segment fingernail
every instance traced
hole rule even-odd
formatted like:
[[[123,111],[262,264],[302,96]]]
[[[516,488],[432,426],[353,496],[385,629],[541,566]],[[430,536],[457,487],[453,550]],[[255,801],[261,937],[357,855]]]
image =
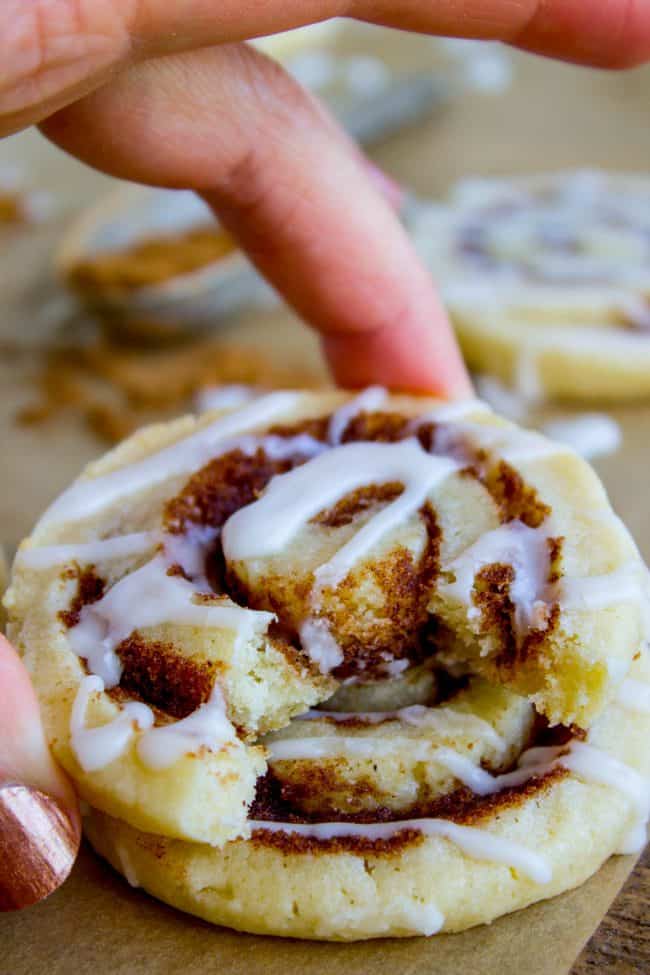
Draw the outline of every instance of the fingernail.
[[[0,910],[5,911],[19,909],[35,903],[52,893],[68,876],[75,859],[79,842],[78,832],[68,817],[53,798],[35,789],[17,783],[6,783],[0,786]]]
[[[372,162],[366,160],[366,165],[369,176],[393,209],[397,211],[400,209],[405,196],[405,191],[402,186],[382,169]]]

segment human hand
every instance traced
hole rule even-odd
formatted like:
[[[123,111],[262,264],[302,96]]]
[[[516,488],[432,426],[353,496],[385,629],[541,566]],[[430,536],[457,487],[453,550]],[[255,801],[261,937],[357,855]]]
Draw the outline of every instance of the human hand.
[[[270,60],[238,42],[246,38],[340,15],[427,32],[502,39],[534,51],[606,66],[628,66],[650,54],[650,8],[620,0],[597,5],[575,0],[437,0],[269,0],[264,4],[228,0],[218,5],[201,0],[5,0],[0,16],[3,63],[0,69],[0,131],[10,131],[40,120],[46,133],[63,147],[93,165],[129,180],[197,189],[273,284],[320,333],[335,377],[343,385],[360,386],[370,382],[449,395],[464,395],[470,388],[453,336],[432,284],[395,217],[359,161],[358,153],[321,108]]]
[[[80,839],[80,824],[76,800],[72,788],[51,757],[42,729],[37,699],[21,661],[6,639],[0,635],[0,910],[10,910],[30,905],[50,893],[67,877],[76,856]]]

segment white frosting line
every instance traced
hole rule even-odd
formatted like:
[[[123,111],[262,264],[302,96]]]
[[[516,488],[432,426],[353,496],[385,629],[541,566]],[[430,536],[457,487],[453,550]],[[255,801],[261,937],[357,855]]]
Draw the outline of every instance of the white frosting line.
[[[147,705],[136,702],[130,702],[124,705],[120,712],[112,721],[97,727],[89,728],[85,726],[87,708],[92,694],[104,692],[104,683],[99,677],[92,675],[82,678],[71,712],[70,725],[71,747],[80,765],[85,772],[95,772],[105,767],[121,756],[128,746],[138,729],[150,728],[153,724],[154,718],[153,713]]]
[[[291,410],[300,401],[300,394],[278,392],[259,398],[236,412],[221,417],[187,437],[142,459],[101,476],[76,482],[54,501],[41,518],[38,528],[56,522],[77,521],[92,515],[123,498],[160,483],[174,476],[193,473],[214,457],[220,444],[224,441],[259,425],[267,423],[278,416]]]
[[[634,813],[634,822],[629,832],[624,838],[618,852],[625,854],[638,852],[646,843],[646,826],[650,813],[650,784],[634,769],[602,751],[584,742],[573,742],[569,754],[559,759],[559,764],[586,781],[612,787],[623,794],[629,801]]]
[[[469,398],[441,404],[413,419],[407,427],[409,433],[415,434],[419,428],[430,423],[444,423],[458,421],[475,414],[484,414],[491,413],[489,406],[481,400],[474,398]]]
[[[360,560],[393,529],[407,519],[420,508],[433,488],[457,469],[458,465],[451,459],[432,457],[413,445],[413,451],[400,451],[405,466],[400,470],[401,459],[393,469],[381,473],[381,467],[377,467],[377,473],[383,481],[400,480],[405,486],[404,491],[393,501],[375,515],[326,563],[318,568],[315,573],[314,597],[325,588],[338,585],[355,565]],[[372,471],[366,471],[367,483],[373,483]],[[404,441],[404,449],[413,442]],[[402,445],[385,445],[390,448]],[[413,455],[409,460],[408,453]]]
[[[82,678],[72,709],[70,721],[71,747],[84,772],[100,771],[123,754],[138,731],[142,731],[136,746],[140,759],[150,768],[158,770],[167,768],[187,754],[197,754],[203,747],[217,752],[224,744],[236,740],[235,729],[226,716],[224,699],[219,685],[214,686],[209,700],[185,718],[163,726],[155,727],[153,711],[146,704],[128,701],[113,720],[103,725],[91,728],[85,726],[86,713],[91,695],[105,691],[104,683],[99,677],[92,675]]]
[[[293,721],[305,721],[324,720],[337,723],[352,720],[359,721],[365,724],[374,725],[387,721],[396,720],[413,727],[432,728],[443,733],[452,734],[470,730],[474,737],[497,749],[505,748],[504,740],[487,721],[473,714],[442,706],[433,708],[422,705],[411,705],[404,708],[392,711],[352,712],[345,712],[321,710],[310,710],[296,717]]]
[[[196,588],[211,593],[211,586],[205,574],[207,553],[219,534],[219,530],[207,525],[189,523],[182,534],[165,534],[161,536],[165,560],[169,567],[176,565],[181,567],[184,573],[192,582]]]
[[[525,768],[549,771],[558,766],[567,769],[585,782],[608,786],[620,792],[629,800],[634,816],[633,826],[623,840],[619,853],[633,853],[642,848],[646,840],[646,826],[650,813],[650,783],[633,768],[601,750],[584,742],[574,740],[568,746],[531,748],[520,757],[519,765]]]
[[[635,853],[644,846],[646,837],[646,826],[650,813],[650,784],[634,769],[608,754],[586,743],[574,740],[568,746],[534,747],[521,754],[517,769],[501,775],[492,775],[451,748],[434,748],[429,751],[429,760],[440,763],[475,793],[483,796],[523,784],[534,776],[543,776],[557,767],[564,768],[586,782],[604,785],[619,791],[629,800],[634,816],[633,825],[621,842],[620,853]],[[329,738],[275,742],[270,748],[270,761],[320,757],[341,752],[368,758],[377,753],[376,744],[380,745],[379,752],[393,750],[394,742],[369,742],[359,738]],[[313,824],[276,824],[252,823],[252,828],[284,829],[325,839],[335,836],[363,836],[373,839],[385,838],[404,828],[414,828],[430,836],[428,823],[443,821],[423,819],[394,823],[365,825],[343,823]],[[419,756],[418,743],[408,739],[409,746]]]
[[[256,632],[264,631],[274,618],[273,614],[241,608],[229,601],[224,604],[195,602],[195,597],[202,595],[195,584],[177,575],[168,575],[168,563],[163,555],[157,555],[145,565],[121,579],[98,601],[83,608],[79,624],[69,630],[68,636],[72,648],[77,655],[87,660],[90,671],[102,677],[107,687],[115,686],[121,677],[121,664],[114,649],[137,629],[168,623],[198,627],[216,627],[236,631],[239,639],[248,639]]]
[[[500,776],[493,775],[459,752],[451,748],[434,746],[430,742],[403,737],[393,737],[387,741],[375,738],[331,736],[322,738],[310,737],[302,739],[283,739],[266,744],[270,762],[306,760],[310,761],[332,757],[351,757],[365,759],[378,759],[404,750],[413,761],[424,761],[442,766],[456,779],[475,793],[482,796],[495,793],[503,789],[527,780],[534,773],[522,769]]]
[[[140,758],[149,767],[157,770],[167,768],[175,763],[186,754],[196,754],[203,748],[216,752],[227,743],[235,741],[236,737],[235,729],[226,716],[225,704],[220,687],[215,684],[209,700],[185,718],[166,725],[152,728],[140,737],[136,747]]]
[[[650,714],[650,685],[627,677],[622,683],[618,691],[617,702],[625,709],[641,713],[646,713]]]
[[[547,884],[552,878],[552,871],[548,862],[540,855],[519,844],[495,836],[489,832],[475,827],[463,826],[441,819],[422,818],[384,823],[362,824],[339,822],[311,824],[300,824],[250,820],[251,829],[300,835],[322,840],[344,837],[361,837],[371,841],[388,839],[406,830],[414,830],[426,836],[439,836],[449,840],[474,859],[501,863],[518,870],[538,884]]]
[[[513,521],[485,534],[448,565],[444,567],[446,572],[453,572],[456,579],[452,582],[438,581],[439,592],[457,599],[471,608],[474,584],[478,572],[487,565],[502,563],[513,566],[515,576],[510,588],[510,596],[515,608],[515,626],[520,637],[530,629],[544,629],[547,621],[549,607],[546,601],[547,582],[549,571],[549,553],[546,533],[539,529],[533,529],[518,521]],[[479,612],[475,607],[468,610],[470,619]]]
[[[522,754],[519,767],[507,773],[495,775],[482,768],[465,755],[452,748],[436,746],[429,742],[402,737],[394,737],[388,740],[374,738],[332,736],[319,738],[309,737],[302,739],[283,739],[266,744],[270,763],[282,761],[316,760],[331,757],[348,756],[364,759],[377,759],[405,749],[413,760],[441,765],[466,787],[479,796],[491,795],[503,790],[521,785],[536,775],[543,775],[552,770],[556,762],[552,761],[544,762],[542,758],[550,756],[550,750],[540,749],[541,754],[534,757],[526,753]]]
[[[405,489],[399,497],[376,515],[318,571],[320,585],[334,585],[344,577],[355,562],[387,532],[419,507],[433,487],[457,469],[457,464],[446,458],[434,457],[426,453],[414,439],[393,444],[375,443],[352,443],[336,447],[287,473],[273,478],[260,499],[236,512],[226,523],[223,532],[223,545],[227,561],[266,557],[283,550],[304,523],[351,492],[364,486],[395,481],[402,483]]]
[[[490,452],[498,454],[504,461],[513,464],[535,461],[568,452],[569,448],[565,445],[556,443],[538,433],[509,426],[491,426],[473,423],[458,424],[457,432],[470,438],[478,446]]]
[[[554,586],[555,594],[562,609],[584,611],[600,609],[611,605],[618,601],[634,601],[638,599],[647,604],[647,575],[640,562],[632,561],[611,572],[591,577],[570,578],[564,577]]]
[[[115,851],[120,867],[122,873],[127,882],[131,887],[136,888],[140,886],[136,871],[133,862],[127,849],[117,842],[115,845]]]
[[[229,384],[220,386],[206,386],[198,390],[194,400],[194,406],[197,412],[201,413],[213,410],[221,410],[238,408],[262,396],[261,391],[254,386],[242,384]]]
[[[17,567],[42,570],[73,562],[87,565],[141,554],[151,549],[159,541],[159,536],[153,532],[141,532],[85,543],[53,545],[19,550],[16,559]]]
[[[466,441],[476,449],[480,449],[513,465],[539,460],[570,452],[570,448],[565,445],[557,443],[538,433],[509,425],[498,426],[468,421],[451,423],[447,426],[443,425],[437,432],[435,443],[435,452],[442,453],[453,450],[460,441]]]
[[[387,390],[379,386],[370,386],[345,404],[332,414],[329,424],[327,438],[331,445],[336,446],[341,444],[342,437],[351,420],[362,412],[371,412],[376,410],[384,404],[388,396]]]
[[[344,655],[342,650],[330,631],[326,620],[321,618],[307,619],[301,626],[299,632],[300,643],[304,651],[318,666],[322,674],[327,674],[343,662]]]

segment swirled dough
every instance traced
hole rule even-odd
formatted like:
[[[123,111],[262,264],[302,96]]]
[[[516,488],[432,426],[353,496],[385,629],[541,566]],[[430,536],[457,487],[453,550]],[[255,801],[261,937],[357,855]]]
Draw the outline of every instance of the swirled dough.
[[[648,720],[630,683],[648,678],[641,652],[647,617],[646,569],[591,468],[569,449],[503,422],[479,402],[449,404],[369,390],[361,395],[273,393],[237,408],[144,429],[96,463],[51,506],[19,551],[6,601],[10,633],[33,676],[51,747],[92,809],[87,825],[92,843],[117,866],[160,897],[212,920],[250,931],[336,939],[458,930],[579,883],[613,851],[637,846],[647,811],[646,754],[641,744]]]

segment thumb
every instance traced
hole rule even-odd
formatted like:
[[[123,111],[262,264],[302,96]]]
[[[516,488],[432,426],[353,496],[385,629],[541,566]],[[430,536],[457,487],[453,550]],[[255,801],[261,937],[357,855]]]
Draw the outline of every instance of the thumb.
[[[0,634],[0,909],[9,910],[25,907],[47,896],[65,880],[74,862],[80,841],[80,824],[76,798],[68,780],[53,761],[44,736],[37,699],[24,666],[8,641]]]

